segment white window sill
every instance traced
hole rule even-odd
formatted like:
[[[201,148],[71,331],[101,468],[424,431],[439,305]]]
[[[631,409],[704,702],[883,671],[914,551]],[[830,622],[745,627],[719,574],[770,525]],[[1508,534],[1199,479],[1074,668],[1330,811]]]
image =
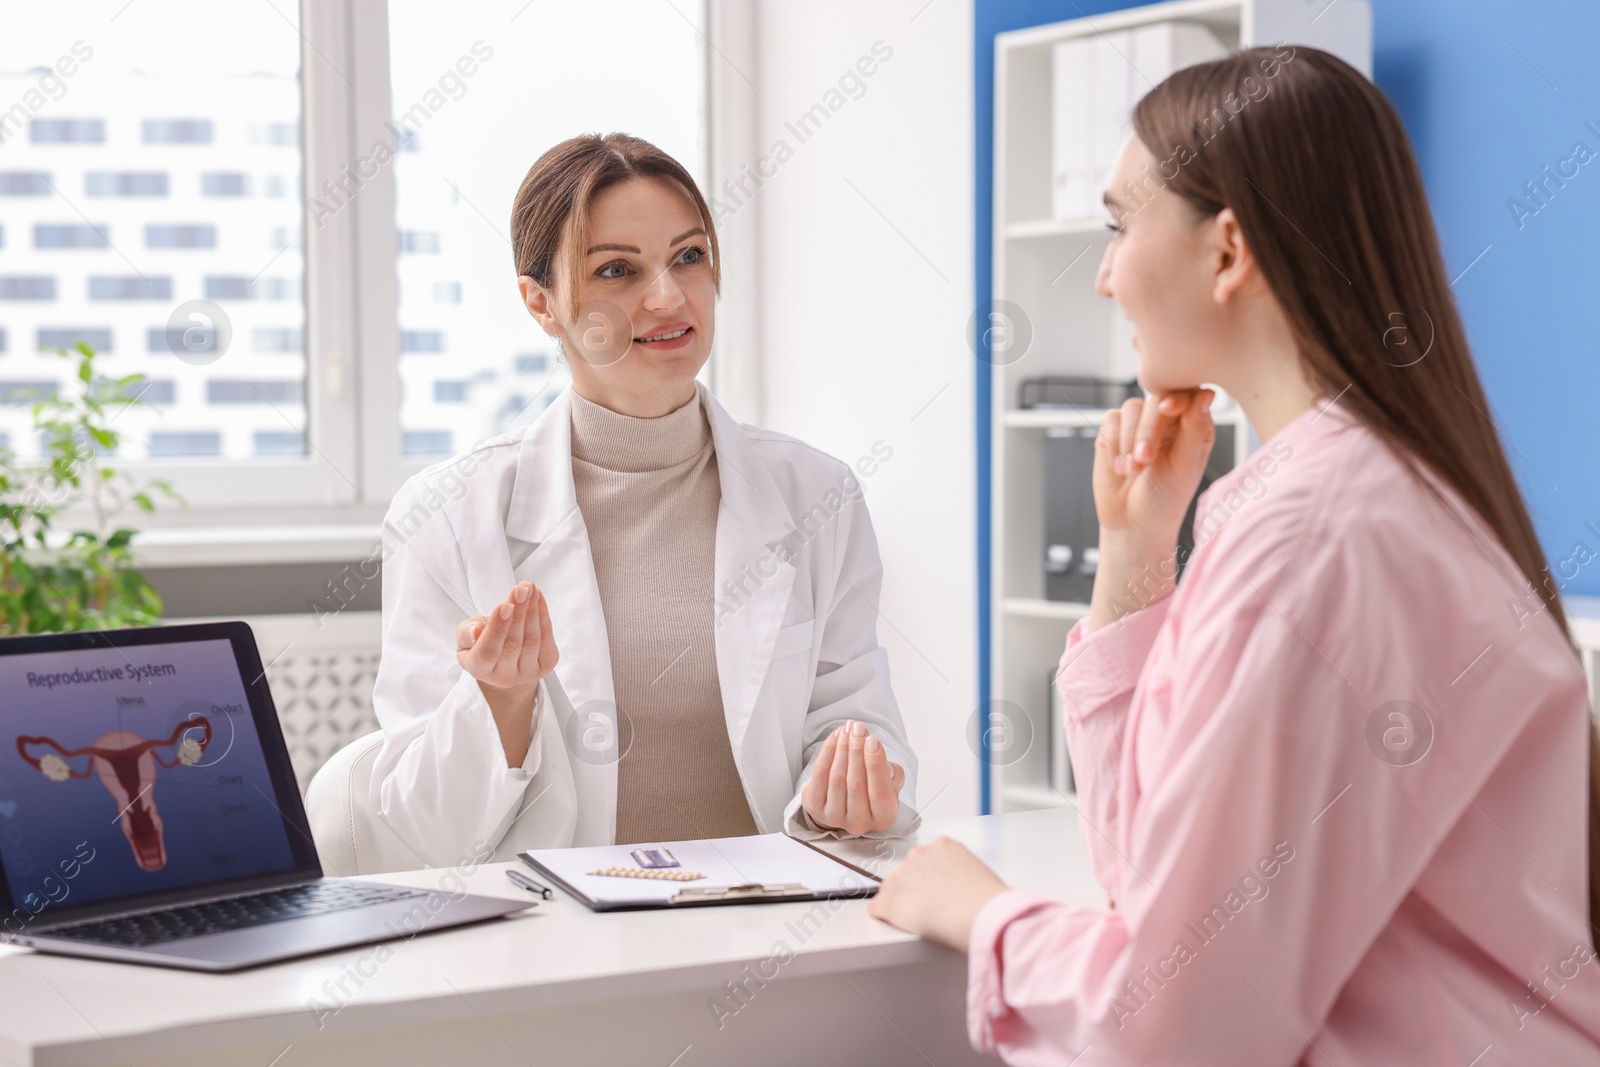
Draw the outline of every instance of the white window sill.
[[[381,541],[378,523],[361,524],[261,526],[224,526],[144,529],[137,534],[132,545],[137,565],[142,568],[355,561],[375,554]]]

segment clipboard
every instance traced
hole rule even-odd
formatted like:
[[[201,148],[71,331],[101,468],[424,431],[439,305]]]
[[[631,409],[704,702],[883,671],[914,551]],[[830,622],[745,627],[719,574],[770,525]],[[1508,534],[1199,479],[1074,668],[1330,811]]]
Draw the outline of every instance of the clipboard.
[[[803,841],[779,833],[731,838],[522,851],[518,858],[551,883],[593,911],[599,912],[866,897],[876,894],[880,879]],[[639,868],[634,851],[667,852],[676,865],[654,869],[673,873],[673,877],[619,877],[595,873],[610,868]],[[699,876],[683,880],[685,873]]]

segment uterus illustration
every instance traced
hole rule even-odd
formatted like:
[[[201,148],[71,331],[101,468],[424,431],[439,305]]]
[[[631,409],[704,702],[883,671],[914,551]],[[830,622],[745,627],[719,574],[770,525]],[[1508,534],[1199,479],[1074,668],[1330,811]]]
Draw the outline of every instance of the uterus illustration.
[[[122,830],[132,848],[136,862],[145,871],[161,870],[167,863],[162,821],[154,799],[157,766],[168,769],[197,764],[212,739],[211,722],[198,714],[177,725],[166,739],[145,739],[123,729],[104,734],[90,746],[68,750],[50,737],[18,736],[16,744],[20,757],[55,783],[88,778],[96,774],[117,805]],[[42,747],[55,750],[32,755],[28,749]],[[87,757],[80,770],[70,762]],[[164,749],[173,749],[170,760],[159,753]],[[199,739],[188,735],[200,730]]]

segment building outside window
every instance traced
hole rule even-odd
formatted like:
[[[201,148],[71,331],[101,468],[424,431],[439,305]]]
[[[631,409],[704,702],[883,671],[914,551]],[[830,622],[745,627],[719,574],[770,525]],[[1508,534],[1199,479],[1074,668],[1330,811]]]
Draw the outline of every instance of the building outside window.
[[[161,410],[129,409],[116,417],[125,460],[201,457],[253,459],[257,430],[305,431],[304,348],[258,356],[248,341],[255,328],[304,331],[303,251],[268,245],[269,230],[301,230],[302,206],[293,199],[241,201],[235,189],[255,174],[299,172],[302,37],[271,5],[258,12],[172,0],[141,0],[120,13],[87,5],[38,5],[11,13],[0,41],[0,112],[30,98],[45,69],[56,71],[59,99],[46,92],[23,137],[12,136],[0,151],[0,211],[11,231],[32,236],[0,248],[0,295],[13,341],[3,373],[8,380],[41,380],[66,374],[68,365],[40,350],[85,340],[109,355],[103,369],[109,376],[141,371],[154,377],[141,399]],[[209,299],[227,314],[235,339],[218,364],[202,367],[177,360],[167,341],[169,319],[184,302]],[[274,403],[212,403],[204,382],[221,377],[267,381]],[[27,408],[0,405],[0,428],[24,451],[33,445]],[[211,293],[209,278],[240,279],[225,295]],[[293,19],[294,4],[279,6]]]
[[[704,156],[705,69],[700,9],[642,0],[515,10],[425,2],[223,5],[196,0],[85,2],[12,11],[0,40],[0,376],[12,383],[62,382],[67,365],[41,350],[86,340],[108,355],[107,374],[151,374],[150,409],[119,415],[123,459],[169,473],[194,504],[256,496],[332,508],[341,501],[382,505],[409,471],[536,417],[567,381],[565,366],[520,303],[509,243],[510,202],[529,165],[555,142],[593,128],[645,135],[698,173]],[[390,206],[383,214],[353,211],[328,179],[353,172],[363,151],[381,135],[387,158],[352,195]],[[630,79],[594,81],[590,55],[550,47],[550,41],[608,38]],[[26,456],[37,447],[25,405],[0,403],[0,435]],[[217,363],[195,362],[177,341],[223,327],[231,340]],[[385,29],[391,52],[357,68],[349,42],[370,32]],[[308,263],[319,256],[350,275],[320,274],[324,303],[307,300]],[[264,476],[206,475],[202,459],[254,465]],[[387,117],[359,111],[388,89]],[[386,332],[349,327],[360,316],[393,324]],[[372,285],[364,271],[391,270],[390,287]],[[621,17],[639,30],[620,37],[606,30]],[[387,266],[370,258],[372,248],[396,249]],[[581,106],[562,106],[578,84],[586,85]]]

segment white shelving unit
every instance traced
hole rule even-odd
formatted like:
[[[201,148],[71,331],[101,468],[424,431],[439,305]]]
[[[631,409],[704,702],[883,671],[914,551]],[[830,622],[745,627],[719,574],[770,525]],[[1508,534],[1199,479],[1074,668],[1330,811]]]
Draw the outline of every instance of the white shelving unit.
[[[1285,42],[1310,44],[1339,55],[1371,77],[1371,13],[1367,0],[1334,0],[1325,6],[1298,0],[1180,0],[996,35],[992,298],[1022,308],[1032,328],[1031,344],[1015,362],[996,361],[992,371],[991,729],[1011,730],[1009,751],[991,757],[991,811],[1002,812],[1056,806],[1068,801],[1050,785],[1050,678],[1070,628],[1087,610],[1087,605],[1045,600],[1043,480],[1044,437],[1049,428],[1099,426],[1102,411],[1018,409],[1021,380],[1047,374],[1132,378],[1137,368],[1125,318],[1112,302],[1094,293],[1094,278],[1109,236],[1104,215],[1064,219],[1052,218],[1053,56],[1056,43],[1174,20],[1203,25],[1228,48]],[[1216,411],[1218,422],[1235,424],[1236,463],[1254,447],[1255,439],[1237,406]],[[996,724],[996,712],[1027,721]]]

